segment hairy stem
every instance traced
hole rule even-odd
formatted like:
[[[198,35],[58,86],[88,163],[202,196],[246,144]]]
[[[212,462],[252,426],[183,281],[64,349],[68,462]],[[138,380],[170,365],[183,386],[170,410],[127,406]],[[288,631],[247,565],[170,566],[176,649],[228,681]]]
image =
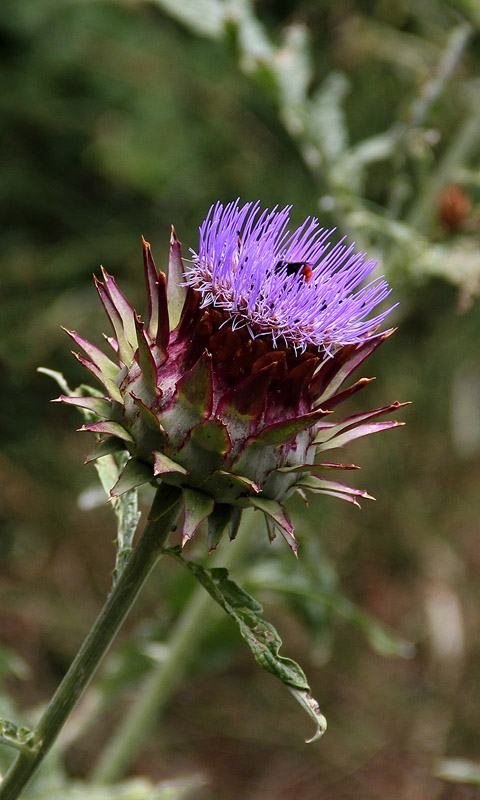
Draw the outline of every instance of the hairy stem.
[[[64,724],[89,683],[127,615],[152,568],[157,561],[180,512],[180,490],[159,488],[156,499],[158,508],[159,492],[163,501],[163,513],[154,521],[148,522],[142,535],[97,619],[43,715],[35,732],[35,745],[30,752],[22,752],[0,783],[0,800],[15,800],[37,770],[58,736]]]

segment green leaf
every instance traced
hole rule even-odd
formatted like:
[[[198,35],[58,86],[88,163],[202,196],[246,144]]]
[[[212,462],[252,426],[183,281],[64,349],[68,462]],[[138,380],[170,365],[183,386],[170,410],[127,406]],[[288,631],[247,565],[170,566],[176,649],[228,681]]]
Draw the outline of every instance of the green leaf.
[[[35,750],[34,745],[35,733],[26,727],[19,727],[14,723],[4,718],[0,718],[0,743],[23,752],[33,753]]]
[[[42,367],[38,367],[36,372],[38,372],[52,378],[58,385],[63,392],[67,395],[72,395],[73,393],[68,384],[63,374],[57,371]]]
[[[294,660],[278,655],[283,642],[274,626],[262,618],[262,607],[259,602],[229,578],[228,570],[221,568],[206,569],[202,565],[183,559],[180,548],[166,548],[163,552],[172,557],[186,569],[191,572],[215,600],[237,624],[240,634],[248,645],[255,659],[260,666],[280,679],[292,692],[294,696],[315,722],[317,730],[310,742],[319,738],[326,730],[326,721],[320,711],[317,703],[311,696],[307,679],[301,667]]]
[[[342,72],[336,71],[330,73],[325,79],[323,83],[314,96],[311,102],[311,111],[309,117],[309,124],[310,132],[327,164],[332,165],[348,147],[348,132],[344,109],[344,102],[350,87],[350,81]],[[335,169],[332,176],[335,177]]]

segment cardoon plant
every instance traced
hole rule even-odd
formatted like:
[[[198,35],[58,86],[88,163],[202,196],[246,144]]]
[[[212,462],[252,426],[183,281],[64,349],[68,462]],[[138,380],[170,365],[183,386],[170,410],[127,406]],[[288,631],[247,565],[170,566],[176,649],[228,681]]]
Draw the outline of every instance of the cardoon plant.
[[[235,539],[243,508],[252,507],[264,515],[270,541],[280,531],[296,555],[298,544],[284,502],[296,491],[306,500],[308,492],[327,494],[355,504],[368,493],[328,477],[333,470],[351,470],[354,466],[331,461],[327,451],[343,447],[354,439],[401,424],[394,421],[371,421],[400,407],[399,402],[341,419],[336,408],[373,379],[364,377],[343,388],[349,377],[390,334],[379,329],[391,308],[378,310],[391,291],[382,277],[372,277],[376,264],[343,241],[331,247],[331,231],[320,228],[316,219],[307,219],[293,234],[288,229],[290,208],[261,211],[259,204],[240,204],[213,205],[201,227],[199,244],[186,269],[174,228],[171,234],[168,277],[156,268],[148,242],[143,242],[148,309],[142,320],[107,271],[95,285],[113,329],[108,354],[73,331],[67,331],[84,354],[75,354],[103,388],[61,395],[60,401],[82,407],[91,418],[80,430],[93,432],[98,440],[87,461],[126,452],[127,462],[110,490],[112,500],[146,483],[157,488],[146,528],[127,561],[102,612],[36,730],[21,750],[20,758],[0,787],[0,798],[15,798],[44,755],[96,668],[155,561],[164,551],[170,532],[181,518],[182,546],[195,535],[203,521],[208,521],[208,551],[216,549],[225,530]],[[279,637],[269,625],[262,652],[256,652],[257,660],[284,680],[316,717],[320,732],[320,714],[299,666],[278,656]],[[239,614],[228,600],[228,585],[199,567],[195,574],[235,619]],[[246,639],[254,628],[257,648],[261,625],[251,597],[237,620]],[[170,553],[181,559],[178,548]]]
[[[76,356],[104,385],[105,397],[61,397],[62,402],[84,406],[101,419],[82,428],[100,435],[98,446],[87,456],[90,460],[125,448],[131,457],[111,492],[112,498],[146,482],[180,487],[184,511],[182,544],[191,539],[204,519],[208,519],[210,549],[214,549],[227,526],[234,538],[242,509],[250,505],[264,513],[271,539],[279,529],[295,552],[298,546],[283,501],[296,490],[326,493],[353,502],[367,493],[323,477],[325,470],[345,466],[317,460],[326,452],[368,433],[395,426],[397,422],[365,423],[398,407],[398,403],[341,420],[332,418],[333,408],[368,382],[365,378],[342,390],[344,381],[391,331],[382,334],[377,330],[390,309],[371,315],[391,291],[381,277],[359,288],[376,264],[342,242],[329,249],[330,231],[322,230],[315,219],[308,220],[291,235],[287,230],[290,208],[260,212],[259,203],[241,206],[237,203],[213,206],[200,230],[200,243],[189,270],[184,271],[180,245],[172,229],[168,280],[155,266],[148,243],[143,242],[149,317],[143,322],[107,272],[96,286],[114,331],[115,362],[73,331],[68,333],[87,355]]]

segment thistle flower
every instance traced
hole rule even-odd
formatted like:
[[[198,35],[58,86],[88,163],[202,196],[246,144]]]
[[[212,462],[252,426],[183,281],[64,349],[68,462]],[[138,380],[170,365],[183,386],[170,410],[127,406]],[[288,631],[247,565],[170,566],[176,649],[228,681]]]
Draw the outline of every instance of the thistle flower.
[[[340,448],[356,438],[401,424],[394,421],[370,421],[400,407],[400,402],[338,420],[332,410],[372,380],[364,377],[344,389],[343,383],[391,333],[377,330],[391,309],[375,311],[391,292],[383,278],[374,278],[362,287],[376,265],[342,241],[331,248],[330,233],[310,217],[293,234],[288,231],[290,207],[261,211],[258,203],[241,206],[237,202],[213,206],[201,227],[198,252],[192,251],[192,267],[185,272],[180,245],[172,226],[168,278],[155,267],[149,244],[144,241],[144,264],[148,303],[147,319],[143,322],[108,272],[95,284],[114,331],[112,358],[73,331],[67,331],[87,355],[75,355],[104,386],[105,396],[61,397],[61,401],[90,409],[99,419],[81,428],[98,434],[99,442],[86,461],[125,449],[131,457],[111,492],[113,498],[143,483],[162,482],[181,487],[184,503],[183,544],[192,538],[201,523],[208,518],[209,550],[215,549],[227,526],[232,539],[236,535],[242,509],[250,506],[264,513],[271,541],[279,530],[295,553],[298,545],[283,502],[296,490],[306,499],[306,491],[330,495],[358,505],[358,499],[369,494],[324,476],[326,471],[356,467],[324,460],[326,451]]]

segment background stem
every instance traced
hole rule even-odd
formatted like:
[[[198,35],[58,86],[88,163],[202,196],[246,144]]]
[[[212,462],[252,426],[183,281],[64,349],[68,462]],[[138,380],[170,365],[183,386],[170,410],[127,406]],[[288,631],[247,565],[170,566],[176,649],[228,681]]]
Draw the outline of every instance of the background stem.
[[[98,764],[92,775],[92,783],[112,783],[121,779],[147,739],[157,721],[160,712],[181,680],[195,652],[209,627],[218,608],[203,586],[199,585],[193,592],[167,643],[167,652],[164,659],[156,663],[142,685],[133,703],[127,710],[124,717],[107,746],[103,751]],[[248,521],[242,528],[237,539],[217,552],[208,562],[208,568],[222,566],[230,569],[239,564],[250,544],[249,533],[255,528],[253,518],[249,515]]]
[[[55,741],[62,727],[83,693],[108,649],[156,561],[180,512],[179,491],[170,489],[166,512],[158,519],[148,523],[125,568],[108,598],[104,607],[48,706],[37,728],[35,739],[39,744],[37,751],[21,753],[3,779],[0,785],[0,800],[15,800],[37,769]]]

